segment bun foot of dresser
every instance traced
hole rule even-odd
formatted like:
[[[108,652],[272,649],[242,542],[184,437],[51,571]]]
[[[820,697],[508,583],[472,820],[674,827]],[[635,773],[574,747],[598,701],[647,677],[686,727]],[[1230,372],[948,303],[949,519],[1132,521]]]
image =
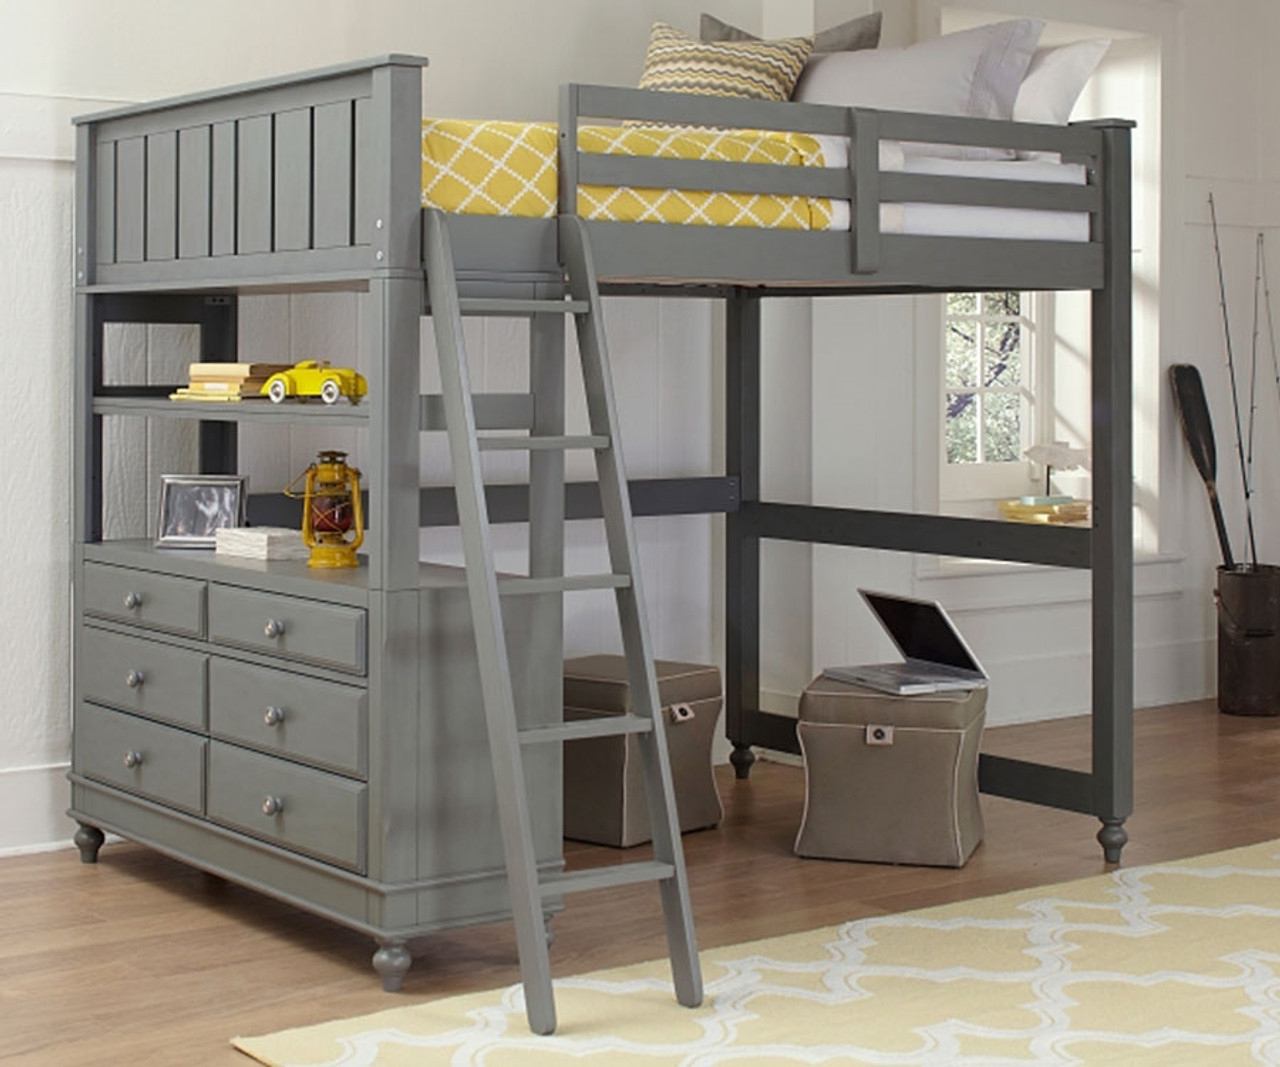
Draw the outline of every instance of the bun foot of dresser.
[[[87,864],[93,864],[97,862],[99,851],[106,837],[99,828],[88,824],[80,823],[73,837],[73,841],[80,853],[81,862]]]
[[[374,968],[381,977],[383,989],[387,992],[397,992],[402,989],[403,979],[412,964],[412,957],[403,940],[387,940],[379,943],[379,947],[373,955],[372,962]]]

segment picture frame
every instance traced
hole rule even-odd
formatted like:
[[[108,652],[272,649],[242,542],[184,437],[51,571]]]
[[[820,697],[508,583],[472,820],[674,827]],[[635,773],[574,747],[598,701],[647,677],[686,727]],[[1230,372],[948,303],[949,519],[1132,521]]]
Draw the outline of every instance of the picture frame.
[[[165,474],[161,478],[156,545],[164,547],[215,548],[217,529],[245,525],[247,504],[247,475],[211,475]]]

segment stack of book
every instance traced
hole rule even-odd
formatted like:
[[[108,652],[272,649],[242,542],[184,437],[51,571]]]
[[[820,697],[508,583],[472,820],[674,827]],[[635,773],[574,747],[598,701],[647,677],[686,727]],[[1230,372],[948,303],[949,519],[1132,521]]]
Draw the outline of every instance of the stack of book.
[[[276,527],[236,527],[218,529],[215,533],[215,550],[217,554],[262,560],[306,559],[309,554],[309,547],[304,543],[300,530]]]
[[[262,397],[261,386],[274,374],[291,368],[292,364],[197,362],[189,365],[189,384],[170,394],[170,399],[223,402]]]

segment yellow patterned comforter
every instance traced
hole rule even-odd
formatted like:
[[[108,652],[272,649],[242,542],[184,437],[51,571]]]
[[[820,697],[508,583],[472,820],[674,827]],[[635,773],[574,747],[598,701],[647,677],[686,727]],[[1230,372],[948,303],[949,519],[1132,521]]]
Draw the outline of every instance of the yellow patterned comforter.
[[[452,213],[550,218],[557,210],[556,125],[504,121],[427,119],[422,126],[422,204]],[[583,185],[579,190],[579,212],[587,219],[595,220],[812,230],[828,229],[833,209],[828,200],[805,197]],[[801,166],[824,166],[820,142],[806,134],[632,126],[626,127],[582,127],[579,131],[579,149],[592,153]]]

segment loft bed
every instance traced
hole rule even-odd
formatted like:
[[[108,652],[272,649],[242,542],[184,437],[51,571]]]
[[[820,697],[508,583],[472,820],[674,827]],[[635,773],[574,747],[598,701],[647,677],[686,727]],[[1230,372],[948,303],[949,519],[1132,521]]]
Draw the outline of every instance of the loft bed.
[[[759,711],[760,543],[764,538],[1084,568],[1092,574],[1092,771],[1083,772],[983,754],[979,786],[988,793],[1097,816],[1105,859],[1118,863],[1132,806],[1132,600],[1130,314],[1130,122],[1115,120],[1058,127],[806,104],[757,102],[571,84],[560,95],[558,174],[560,209],[572,213],[588,183],[826,198],[847,203],[851,223],[842,231],[815,232],[590,220],[586,222],[602,294],[719,297],[727,304],[726,467],[723,476],[632,483],[635,514],[722,513],[726,514],[726,725],[739,778],[747,776],[753,746],[797,752],[793,720]],[[76,443],[92,452],[102,416],[160,413],[199,420],[203,470],[236,470],[236,422],[280,415],[260,408],[232,412],[188,404],[181,413],[146,390],[105,387],[89,356],[102,321],[201,322],[203,358],[235,358],[235,295],[242,291],[357,289],[368,293],[374,313],[364,316],[371,404],[314,413],[317,418],[369,428],[366,486],[386,507],[366,542],[369,590],[416,588],[419,526],[455,523],[452,488],[418,486],[416,434],[441,427],[439,400],[420,396],[417,329],[425,307],[421,158],[422,58],[393,56],[92,115],[77,124],[76,263],[80,394]],[[926,293],[1010,289],[1091,291],[1093,514],[1090,528],[1043,528],[979,519],[776,503],[762,499],[760,481],[760,306],[770,296]],[[781,130],[850,139],[846,166],[822,169],[595,155],[578,151],[577,132],[585,119]],[[447,217],[463,296],[545,296],[563,292],[556,219],[460,215]],[[1083,185],[882,171],[880,149],[886,142],[917,142],[1053,153],[1083,165]],[[906,202],[1070,213],[1087,219],[1084,241],[887,233],[881,205]],[[563,485],[563,468],[534,466],[530,486],[491,488],[490,511],[496,521],[521,521],[533,512],[551,525],[600,513],[592,485]],[[101,538],[101,485],[90,475],[77,484],[76,537],[89,544]],[[534,360],[564,347],[562,325],[531,326]],[[250,515],[258,523],[281,518],[270,500],[253,498]]]

